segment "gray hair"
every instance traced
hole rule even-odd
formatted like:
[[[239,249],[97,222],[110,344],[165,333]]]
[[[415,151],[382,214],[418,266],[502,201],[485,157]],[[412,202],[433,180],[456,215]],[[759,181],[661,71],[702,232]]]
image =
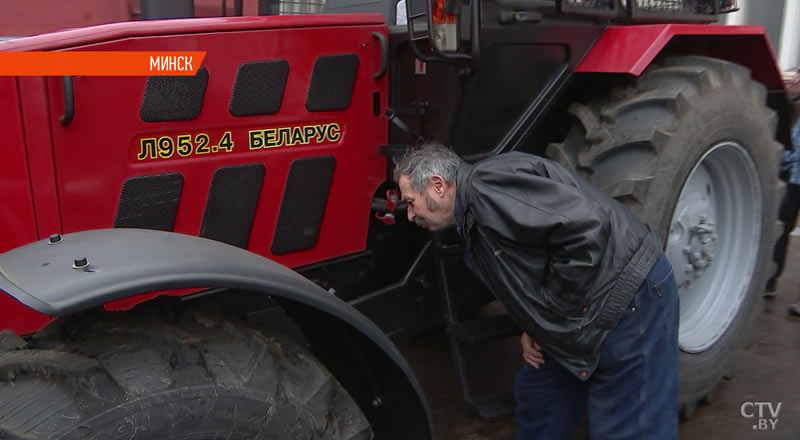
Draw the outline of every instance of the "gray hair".
[[[399,181],[401,175],[408,176],[411,187],[417,191],[424,191],[430,179],[435,175],[439,175],[449,184],[455,183],[457,171],[462,162],[461,158],[451,150],[438,143],[429,142],[408,150],[395,166],[394,175],[395,181]]]

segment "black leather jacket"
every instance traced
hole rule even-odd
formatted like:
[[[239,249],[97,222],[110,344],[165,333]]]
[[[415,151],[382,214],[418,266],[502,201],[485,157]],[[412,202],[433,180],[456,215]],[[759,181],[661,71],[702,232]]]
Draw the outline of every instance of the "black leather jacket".
[[[546,355],[556,360],[580,379],[586,380],[597,367],[600,345],[631,304],[636,291],[662,253],[658,238],[624,207],[557,163],[525,153],[506,153],[472,164],[464,163],[458,170],[456,192],[456,221],[465,246],[467,262],[502,303],[514,321],[543,347]]]

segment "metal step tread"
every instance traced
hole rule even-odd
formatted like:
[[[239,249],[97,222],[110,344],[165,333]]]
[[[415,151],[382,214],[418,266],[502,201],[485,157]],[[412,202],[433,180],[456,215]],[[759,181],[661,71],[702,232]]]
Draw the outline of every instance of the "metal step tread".
[[[512,391],[479,398],[475,398],[463,401],[465,407],[465,411],[468,416],[480,419],[484,421],[494,421],[509,417],[514,415],[515,405]]]
[[[493,340],[520,334],[521,330],[511,319],[509,315],[504,314],[462,321],[451,325],[450,328],[451,335],[457,339],[460,343],[467,345],[474,345]]]

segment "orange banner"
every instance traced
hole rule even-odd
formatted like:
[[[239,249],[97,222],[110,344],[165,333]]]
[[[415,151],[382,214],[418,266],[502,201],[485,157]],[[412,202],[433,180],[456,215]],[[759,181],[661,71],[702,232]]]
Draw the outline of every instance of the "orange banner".
[[[53,52],[32,51],[28,52],[0,52],[0,76],[63,76],[67,75],[78,76],[191,76],[196,73],[206,55],[206,51],[131,51],[127,52],[97,51]]]

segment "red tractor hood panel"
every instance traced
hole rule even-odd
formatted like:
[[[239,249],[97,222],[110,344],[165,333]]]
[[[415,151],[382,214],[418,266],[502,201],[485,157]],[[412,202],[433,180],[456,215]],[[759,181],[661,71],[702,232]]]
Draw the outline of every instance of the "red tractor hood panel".
[[[365,13],[363,14],[330,14],[312,15],[224,17],[159,20],[115,23],[84,28],[67,30],[12,40],[0,41],[0,51],[11,51],[54,50],[112,40],[134,37],[216,32],[300,28],[331,26],[374,25],[385,24],[382,14]]]

